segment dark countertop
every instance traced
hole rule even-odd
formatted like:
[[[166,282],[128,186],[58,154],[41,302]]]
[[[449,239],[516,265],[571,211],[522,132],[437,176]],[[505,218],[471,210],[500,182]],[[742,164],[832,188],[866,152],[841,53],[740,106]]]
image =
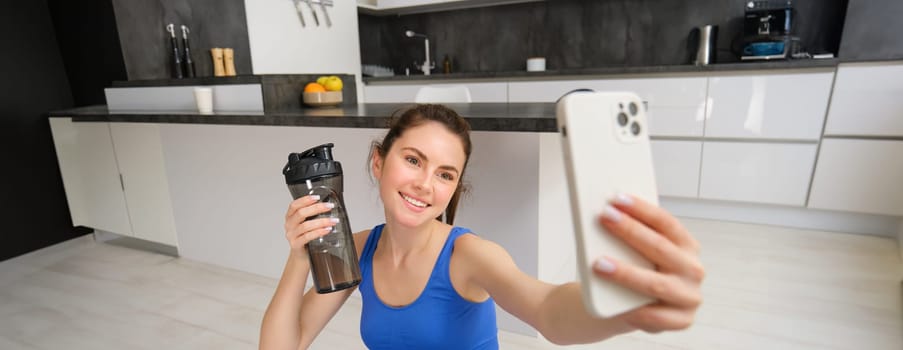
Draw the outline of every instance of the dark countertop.
[[[122,111],[110,112],[105,105],[84,107],[50,112],[49,117],[72,117],[74,122],[129,122],[152,123],[251,125],[370,128],[386,128],[390,117],[397,111],[412,104],[378,103],[368,103],[353,105],[345,105],[333,108],[310,108],[272,112],[220,112],[210,115],[203,115],[195,111]],[[483,131],[556,132],[555,103],[470,103],[468,104],[446,104],[468,120],[473,130]]]
[[[784,60],[728,63],[714,64],[702,66],[690,65],[631,66],[615,66],[591,68],[582,68],[555,70],[549,70],[541,72],[514,71],[500,72],[467,72],[447,74],[436,73],[428,76],[418,74],[410,76],[400,75],[389,77],[364,77],[363,82],[369,83],[420,81],[428,81],[433,82],[447,80],[497,79],[506,78],[513,80],[548,79],[571,77],[626,75],[649,74],[694,73],[740,71],[823,68],[832,68],[837,66],[840,60],[833,58],[829,59],[816,59]]]

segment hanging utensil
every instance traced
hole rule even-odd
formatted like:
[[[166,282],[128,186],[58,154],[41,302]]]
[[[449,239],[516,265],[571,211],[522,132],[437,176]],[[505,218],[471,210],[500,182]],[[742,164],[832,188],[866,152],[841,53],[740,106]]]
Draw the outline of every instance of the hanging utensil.
[[[311,0],[304,0],[307,4],[312,13],[312,15],[314,19],[316,25],[319,26],[320,24],[318,18],[317,13],[312,4]]]
[[[320,0],[319,3],[321,8],[323,12],[324,18],[326,22],[327,27],[331,27],[332,25],[330,17],[329,17],[326,5],[323,0]]]
[[[294,6],[296,10],[299,20],[302,26],[302,27],[306,27],[305,19],[304,18],[303,11],[301,5],[301,1],[303,0],[293,0]]]

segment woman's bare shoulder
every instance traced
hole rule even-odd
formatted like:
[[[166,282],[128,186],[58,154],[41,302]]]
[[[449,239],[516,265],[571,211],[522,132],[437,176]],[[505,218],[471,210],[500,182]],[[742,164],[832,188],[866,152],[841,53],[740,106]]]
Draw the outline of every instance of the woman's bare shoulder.
[[[495,260],[491,257],[504,257],[509,256],[508,252],[499,244],[487,239],[481,237],[471,232],[468,232],[458,237],[454,243],[454,252],[470,260],[474,259],[485,260],[483,259]]]
[[[368,229],[357,232],[353,234],[355,247],[357,252],[358,258],[360,258],[368,237],[372,229]]]

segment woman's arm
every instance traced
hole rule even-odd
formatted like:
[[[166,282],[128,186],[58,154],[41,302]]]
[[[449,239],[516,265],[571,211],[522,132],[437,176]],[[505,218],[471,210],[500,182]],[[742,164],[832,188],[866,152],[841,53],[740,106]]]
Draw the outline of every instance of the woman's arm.
[[[652,261],[657,266],[655,271],[606,258],[593,267],[597,275],[658,299],[654,303],[611,318],[600,319],[588,314],[584,308],[579,284],[572,283],[556,286],[539,281],[519,270],[507,252],[497,244],[469,235],[460,239],[468,276],[491,295],[502,308],[536,328],[549,340],[558,344],[586,343],[600,341],[615,335],[638,329],[650,332],[685,329],[691,325],[701,299],[699,288],[704,275],[702,266],[698,259],[698,244],[676,219],[664,210],[629,196],[620,196],[600,218],[600,224]]]
[[[275,293],[265,313],[262,324],[259,349],[306,349],[353,292],[354,288],[327,294],[318,294],[313,288],[304,294],[309,268],[309,260],[297,257],[293,251],[289,258]]]
[[[307,349],[314,339],[336,313],[354,289],[350,289],[321,295],[312,289],[304,293],[310,270],[309,258],[305,246],[309,241],[327,234],[336,223],[328,219],[307,220],[308,217],[331,210],[326,203],[319,203],[317,197],[307,196],[295,200],[290,204],[285,220],[285,234],[291,248],[288,260],[274,295],[265,313],[261,327],[259,349]],[[354,235],[358,257],[369,234],[365,231]]]

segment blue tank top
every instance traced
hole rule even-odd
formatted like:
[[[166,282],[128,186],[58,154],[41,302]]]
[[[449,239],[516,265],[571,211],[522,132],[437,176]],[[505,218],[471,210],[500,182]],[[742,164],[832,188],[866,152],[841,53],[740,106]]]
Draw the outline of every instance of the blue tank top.
[[[384,226],[380,224],[372,230],[368,237],[360,259],[362,281],[359,287],[362,297],[362,312],[360,330],[363,341],[369,349],[498,349],[498,344],[495,305],[492,298],[480,303],[471,302],[461,297],[453,287],[449,274],[449,265],[455,241],[460,235],[471,232],[466,228],[454,227],[451,231],[434,266],[426,286],[419,297],[406,306],[394,307],[384,304],[375,293],[372,275],[372,259]]]

